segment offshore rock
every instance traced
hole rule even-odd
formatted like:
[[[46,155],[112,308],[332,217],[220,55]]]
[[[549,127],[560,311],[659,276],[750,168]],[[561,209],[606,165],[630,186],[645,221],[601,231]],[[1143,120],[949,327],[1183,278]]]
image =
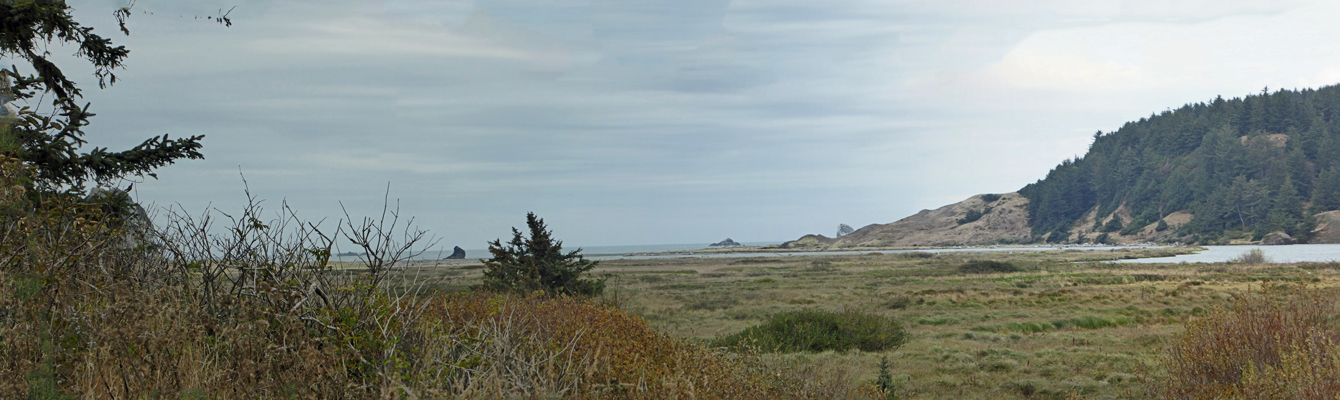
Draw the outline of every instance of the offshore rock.
[[[743,245],[728,238],[724,240],[716,243],[711,244],[710,247],[730,247],[741,246]]]
[[[446,259],[463,259],[466,257],[466,253],[460,246],[455,246],[453,252],[450,256],[446,257]]]

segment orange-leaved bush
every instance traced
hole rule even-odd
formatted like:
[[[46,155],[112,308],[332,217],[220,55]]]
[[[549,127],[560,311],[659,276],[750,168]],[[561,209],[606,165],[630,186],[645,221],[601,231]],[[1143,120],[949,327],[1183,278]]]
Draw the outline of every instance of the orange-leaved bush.
[[[1330,399],[1340,392],[1340,333],[1336,324],[1337,302],[1334,294],[1316,288],[1282,285],[1238,295],[1228,307],[1217,309],[1204,318],[1187,322],[1186,331],[1168,341],[1163,362],[1170,376],[1163,388],[1163,397],[1177,399]]]

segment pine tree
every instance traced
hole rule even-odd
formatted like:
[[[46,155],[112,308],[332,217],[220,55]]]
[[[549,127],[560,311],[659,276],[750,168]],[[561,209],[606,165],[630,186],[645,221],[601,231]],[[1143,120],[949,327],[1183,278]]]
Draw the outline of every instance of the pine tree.
[[[1274,203],[1270,212],[1270,221],[1272,230],[1286,232],[1292,235],[1296,233],[1296,228],[1304,219],[1302,203],[1301,199],[1291,179],[1286,179],[1273,199]]]
[[[1317,213],[1325,211],[1340,209],[1340,172],[1335,167],[1331,167],[1322,172],[1314,184],[1311,209],[1311,213]]]
[[[562,242],[554,239],[542,220],[533,213],[527,213],[529,238],[524,238],[522,233],[513,227],[514,238],[505,245],[499,239],[488,243],[492,258],[485,261],[484,282],[481,288],[485,290],[527,293],[542,291],[549,295],[594,296],[602,293],[605,286],[604,280],[583,279],[582,275],[587,273],[596,266],[599,262],[584,260],[580,248],[565,254],[562,250]]]
[[[81,148],[87,143],[83,129],[94,115],[89,104],[78,105],[82,92],[47,56],[46,48],[62,45],[74,46],[79,49],[76,56],[89,62],[102,89],[118,81],[114,72],[130,53],[124,46],[115,46],[111,40],[93,33],[93,29],[75,22],[65,1],[17,0],[0,0],[0,58],[24,60],[35,74],[23,75],[16,68],[0,72],[12,81],[5,90],[17,100],[31,99],[42,93],[49,93],[54,115],[38,115],[25,107],[9,129],[8,141],[16,143],[4,152],[36,168],[35,184],[46,189],[79,189],[88,180],[100,182],[131,176],[155,176],[153,170],[182,158],[201,159],[201,136],[173,140],[166,135],[150,138],[132,149],[116,152],[100,147],[85,151]],[[121,25],[122,32],[129,34],[124,21],[130,14],[128,7],[114,13]]]

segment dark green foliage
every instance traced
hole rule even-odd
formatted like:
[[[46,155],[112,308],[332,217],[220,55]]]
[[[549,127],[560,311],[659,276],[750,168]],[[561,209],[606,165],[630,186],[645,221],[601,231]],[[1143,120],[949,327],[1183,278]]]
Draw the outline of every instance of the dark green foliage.
[[[904,309],[912,305],[913,301],[909,296],[897,296],[888,300],[885,304],[888,308],[893,309]]]
[[[1061,243],[1065,241],[1069,238],[1070,233],[1063,229],[1059,229],[1052,232],[1046,237],[1045,241],[1048,243]]]
[[[0,71],[2,89],[19,101],[47,94],[56,115],[39,115],[25,109],[9,127],[4,141],[12,142],[1,154],[17,157],[36,169],[35,180],[38,185],[53,189],[65,186],[79,186],[89,179],[101,182],[129,176],[154,176],[153,170],[183,158],[202,159],[200,136],[172,140],[166,135],[151,138],[129,150],[112,152],[105,148],[81,149],[86,143],[83,130],[93,116],[87,103],[81,106],[77,102],[82,96],[80,89],[46,56],[48,47],[67,45],[78,47],[76,56],[89,62],[101,88],[117,82],[114,70],[121,67],[129,52],[124,46],[116,46],[108,39],[93,33],[93,29],[79,24],[70,14],[71,8],[61,1],[0,0],[0,58],[26,61],[36,74],[23,76],[16,68]],[[116,13],[124,29],[124,18],[130,14],[127,8]]]
[[[526,239],[521,232],[513,228],[514,238],[505,245],[498,239],[488,243],[492,258],[484,261],[484,282],[480,288],[491,291],[529,293],[542,290],[550,295],[592,296],[601,294],[605,287],[605,280],[582,279],[582,275],[594,268],[599,262],[585,260],[578,249],[565,254],[562,250],[562,242],[554,239],[542,220],[533,213],[528,213],[527,220],[530,236]]]
[[[989,260],[974,260],[959,267],[959,272],[964,273],[972,273],[976,274],[985,273],[998,273],[1021,272],[1023,269],[1008,262]]]
[[[1124,230],[1101,226],[1101,231],[1132,234],[1174,212],[1187,210],[1195,217],[1177,230],[1177,236],[1197,234],[1203,237],[1220,237],[1227,231],[1256,233],[1278,231],[1306,235],[1313,223],[1309,213],[1340,209],[1340,173],[1335,172],[1340,158],[1340,85],[1311,90],[1277,91],[1230,99],[1217,98],[1210,102],[1190,104],[1125,124],[1114,132],[1098,133],[1085,156],[1062,162],[1044,178],[1019,190],[1029,201],[1029,222],[1036,237],[1068,227],[1092,210],[1104,218],[1123,205],[1133,218],[1123,222]],[[1306,213],[1302,209],[1303,199],[1310,199],[1314,205]]]
[[[1340,209],[1340,172],[1333,166],[1320,174],[1313,189],[1311,211],[1315,213],[1332,210]]]
[[[1167,230],[1169,226],[1164,219],[1159,219],[1157,227],[1156,225],[1155,231],[1160,232]]]
[[[1121,218],[1118,216],[1112,216],[1114,217],[1102,226],[1101,232],[1106,233],[1112,232],[1119,231],[1123,229],[1123,224]]]
[[[957,220],[958,224],[960,225],[976,221],[983,217],[983,216],[991,211],[992,207],[987,206],[981,211],[973,210],[969,210],[963,218]]]
[[[888,360],[887,356],[882,356],[879,365],[879,371],[875,383],[880,392],[884,393],[887,400],[897,399],[896,392],[895,394],[896,386],[893,381],[890,364]]]
[[[1113,244],[1108,233],[1102,233],[1094,239],[1094,242],[1100,244]]]
[[[984,194],[980,196],[982,201],[988,204],[993,203],[1001,198],[1001,196],[997,194]]]
[[[735,334],[719,338],[714,342],[714,346],[732,347],[755,346],[761,350],[771,352],[818,352],[830,350],[843,351],[854,349],[865,351],[880,351],[894,349],[904,344],[908,339],[907,334],[901,324],[891,318],[853,311],[839,312],[807,309],[775,314],[762,324],[748,328]]]

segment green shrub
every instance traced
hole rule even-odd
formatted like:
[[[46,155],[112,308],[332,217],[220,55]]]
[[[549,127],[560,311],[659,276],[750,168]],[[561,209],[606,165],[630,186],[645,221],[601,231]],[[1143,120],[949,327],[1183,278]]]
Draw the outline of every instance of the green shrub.
[[[905,258],[918,259],[931,258],[935,257],[935,253],[920,251],[913,251],[911,252],[902,253],[898,256]]]
[[[979,220],[981,218],[992,210],[992,207],[987,206],[981,211],[973,210],[969,210],[966,215],[962,218],[957,220],[957,223],[961,225]]]
[[[962,273],[972,273],[976,274],[987,273],[998,273],[1021,272],[1023,269],[1012,264],[1013,263],[990,260],[975,260],[960,266],[958,270]]]
[[[1114,215],[1107,223],[1102,226],[1101,232],[1106,233],[1119,231],[1123,229],[1123,224],[1120,216]]]
[[[762,324],[751,327],[734,334],[718,338],[712,345],[726,347],[741,347],[752,346],[764,351],[777,352],[818,352],[830,350],[839,351],[854,349],[865,351],[879,351],[897,348],[908,340],[908,335],[900,323],[887,317],[854,311],[838,312],[812,309],[775,314]]]
[[[1133,221],[1126,225],[1119,233],[1124,236],[1134,235],[1139,233],[1143,229],[1145,225],[1139,224],[1135,221]]]
[[[888,300],[885,304],[888,308],[893,309],[904,309],[908,307],[913,303],[912,299],[908,296],[897,296]]]
[[[981,200],[985,202],[986,203],[992,203],[1000,199],[1001,197],[1000,195],[996,194],[985,194],[980,196]]]

